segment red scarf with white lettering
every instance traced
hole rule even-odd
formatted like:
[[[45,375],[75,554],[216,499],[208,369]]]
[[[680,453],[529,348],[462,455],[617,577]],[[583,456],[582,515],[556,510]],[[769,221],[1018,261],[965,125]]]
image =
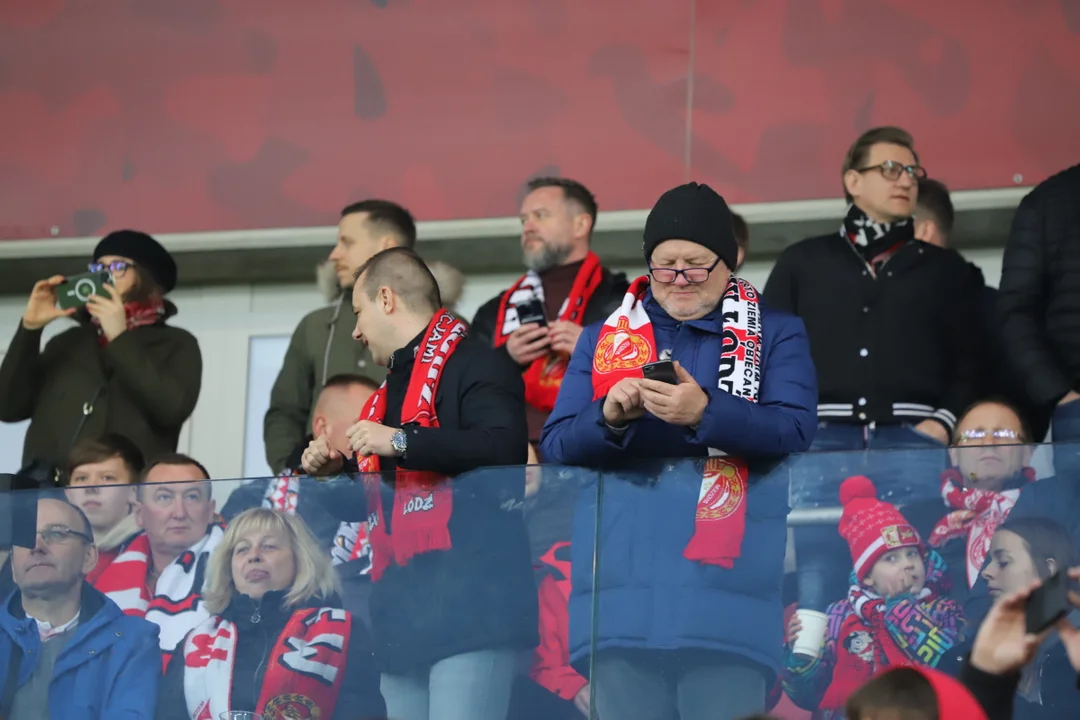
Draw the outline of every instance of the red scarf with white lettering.
[[[560,386],[568,366],[568,356],[551,353],[534,361],[523,374],[526,390],[526,403],[548,414],[553,410]],[[494,344],[496,348],[503,346],[508,340],[510,335],[521,326],[515,307],[535,299],[543,303],[544,293],[541,278],[535,271],[530,271],[519,279],[501,298],[496,321]],[[603,279],[602,265],[597,255],[590,251],[577,273],[569,294],[560,311],[557,320],[573,322],[581,325],[588,303]]]
[[[287,718],[332,718],[345,671],[352,619],[348,612],[334,608],[308,608],[294,612],[270,651],[255,710],[268,720],[283,720]],[[183,680],[187,716],[195,720],[217,720],[222,713],[231,709],[231,692],[238,634],[235,624],[215,615],[202,623],[184,639],[183,654],[184,669]]]
[[[705,466],[696,509],[694,533],[684,551],[684,558],[729,569],[740,555],[745,532],[746,496],[748,489],[748,469],[744,460],[726,456],[711,448]],[[616,383],[625,378],[643,378],[643,365],[657,360],[658,356],[652,325],[642,300],[649,286],[649,276],[642,276],[631,285],[620,307],[608,318],[600,332],[594,354],[592,373],[594,400],[605,396]],[[761,371],[761,313],[758,293],[749,282],[732,275],[722,300],[721,309],[724,323],[719,373],[719,390],[757,403]]]
[[[452,490],[447,478],[434,472],[396,469],[392,523],[388,532],[381,491],[380,460],[377,455],[357,456],[359,472],[363,473],[369,511],[368,530],[372,554],[371,578],[377,583],[392,562],[404,567],[413,556],[424,553],[449,550],[452,546],[448,525],[452,512]],[[401,412],[402,427],[412,424],[437,429],[436,399],[445,364],[467,331],[467,326],[445,310],[439,310],[432,319],[419,345]],[[372,395],[359,418],[381,423],[386,415],[385,384]]]
[[[942,497],[952,511],[945,515],[935,526],[928,540],[931,546],[940,547],[953,539],[961,538],[966,541],[965,564],[966,577],[969,587],[973,587],[978,578],[988,553],[995,530],[1006,520],[1022,491],[1018,488],[998,492],[964,487],[963,479],[957,468],[949,468],[941,476]],[[1029,482],[1036,480],[1033,468],[1027,467],[1022,470],[1023,477]]]

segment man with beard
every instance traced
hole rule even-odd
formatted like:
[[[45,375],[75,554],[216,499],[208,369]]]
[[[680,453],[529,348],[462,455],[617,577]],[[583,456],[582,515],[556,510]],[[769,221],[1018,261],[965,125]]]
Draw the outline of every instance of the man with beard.
[[[528,272],[510,288],[481,306],[473,320],[471,334],[487,341],[506,352],[521,369],[526,386],[526,406],[530,442],[537,442],[547,417],[553,408],[569,359],[584,326],[607,317],[619,304],[629,285],[624,274],[615,274],[601,266],[599,258],[589,248],[597,214],[597,203],[591,192],[580,183],[566,178],[542,177],[529,181],[521,209],[523,259]]]

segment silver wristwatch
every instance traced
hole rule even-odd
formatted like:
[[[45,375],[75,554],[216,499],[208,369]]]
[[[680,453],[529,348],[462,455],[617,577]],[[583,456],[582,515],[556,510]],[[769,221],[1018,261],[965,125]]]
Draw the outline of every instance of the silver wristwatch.
[[[396,454],[400,457],[404,456],[407,450],[407,438],[406,433],[402,430],[398,430],[391,436],[391,444]]]

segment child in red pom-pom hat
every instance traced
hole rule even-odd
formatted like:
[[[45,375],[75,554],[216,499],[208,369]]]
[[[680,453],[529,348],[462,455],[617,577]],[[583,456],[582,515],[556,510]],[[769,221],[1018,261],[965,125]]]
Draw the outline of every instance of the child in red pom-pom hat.
[[[934,666],[959,640],[964,625],[960,605],[948,597],[947,576],[944,562],[935,551],[927,549],[915,529],[892,504],[878,500],[875,487],[869,479],[861,476],[846,479],[839,490],[843,513],[837,530],[850,546],[853,569],[848,597],[831,605],[827,611],[827,631],[816,659],[791,652],[802,626],[796,617],[789,627],[789,645],[785,660],[784,683],[788,696],[801,708],[819,711],[813,717],[824,719],[843,717],[844,703],[853,691],[884,668],[908,665]]]

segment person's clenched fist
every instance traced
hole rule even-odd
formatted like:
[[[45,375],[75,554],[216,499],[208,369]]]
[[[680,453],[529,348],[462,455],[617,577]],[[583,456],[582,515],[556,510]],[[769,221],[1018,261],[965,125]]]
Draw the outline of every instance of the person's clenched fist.
[[[309,475],[315,476],[331,474],[341,471],[344,461],[343,454],[331,447],[326,434],[312,440],[302,455],[302,465],[305,472]]]

